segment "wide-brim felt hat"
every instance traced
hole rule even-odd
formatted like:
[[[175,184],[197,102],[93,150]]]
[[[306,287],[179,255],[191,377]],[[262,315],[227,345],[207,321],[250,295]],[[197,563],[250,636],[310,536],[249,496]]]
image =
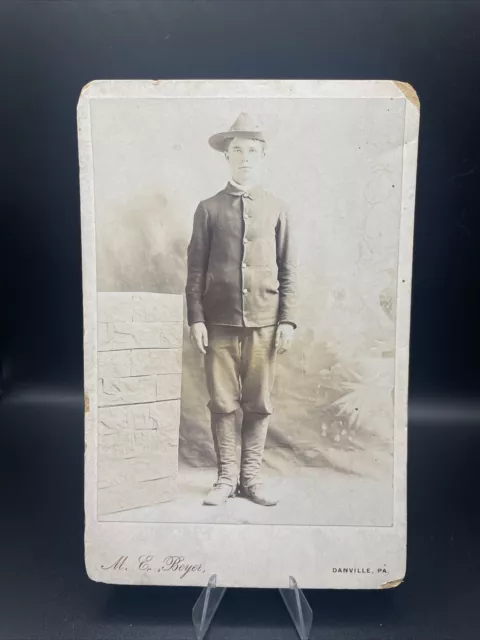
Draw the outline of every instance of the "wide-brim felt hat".
[[[261,130],[258,124],[249,114],[242,112],[237,118],[229,130],[217,133],[211,136],[208,141],[211,147],[217,151],[224,152],[228,141],[236,137],[250,139],[255,139],[266,142],[265,132]]]

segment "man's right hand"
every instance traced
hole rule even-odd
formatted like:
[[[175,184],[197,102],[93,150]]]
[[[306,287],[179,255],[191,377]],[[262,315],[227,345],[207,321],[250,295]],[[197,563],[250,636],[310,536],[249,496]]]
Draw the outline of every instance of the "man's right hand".
[[[201,353],[206,354],[206,349],[208,346],[208,332],[206,326],[203,322],[199,322],[192,324],[190,330],[190,336],[191,340],[194,345]]]

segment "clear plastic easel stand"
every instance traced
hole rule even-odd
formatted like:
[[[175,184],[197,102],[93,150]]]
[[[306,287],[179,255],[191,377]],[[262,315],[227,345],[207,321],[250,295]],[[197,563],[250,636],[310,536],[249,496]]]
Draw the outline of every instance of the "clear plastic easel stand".
[[[192,610],[192,617],[195,633],[197,640],[203,640],[214,616],[226,591],[226,587],[216,587],[216,581],[217,577],[215,574],[210,577],[207,585],[202,591]]]
[[[212,575],[209,580],[207,585],[203,590],[195,604],[192,611],[192,617],[195,633],[197,640],[203,640],[208,630],[214,616],[226,591],[226,587],[216,587],[216,575]],[[280,593],[297,632],[299,636],[300,640],[308,640],[310,634],[313,618],[313,613],[303,593],[298,587],[296,580],[292,577],[289,577],[289,589],[279,589]]]
[[[299,636],[300,640],[307,640],[309,639],[313,618],[313,612],[301,589],[299,589],[296,580],[290,575],[288,589],[279,589],[280,593],[291,618],[294,625]]]

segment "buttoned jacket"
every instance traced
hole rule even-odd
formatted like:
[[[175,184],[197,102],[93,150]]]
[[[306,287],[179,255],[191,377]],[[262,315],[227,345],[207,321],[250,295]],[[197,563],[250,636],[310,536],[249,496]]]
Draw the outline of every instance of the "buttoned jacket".
[[[200,202],[194,214],[193,229],[188,249],[188,269],[186,295],[189,325],[198,322],[221,325],[255,327],[274,325],[283,322],[290,322],[296,326],[296,267],[297,259],[294,243],[292,221],[286,204],[259,186],[246,193],[229,183],[224,189],[212,197]]]

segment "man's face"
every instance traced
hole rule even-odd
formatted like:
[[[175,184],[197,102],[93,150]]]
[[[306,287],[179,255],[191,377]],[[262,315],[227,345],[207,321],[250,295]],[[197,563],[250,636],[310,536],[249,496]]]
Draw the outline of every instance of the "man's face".
[[[232,178],[239,184],[253,184],[257,182],[260,176],[260,171],[264,156],[264,143],[258,140],[243,138],[233,138],[225,152],[225,155],[230,165]]]

